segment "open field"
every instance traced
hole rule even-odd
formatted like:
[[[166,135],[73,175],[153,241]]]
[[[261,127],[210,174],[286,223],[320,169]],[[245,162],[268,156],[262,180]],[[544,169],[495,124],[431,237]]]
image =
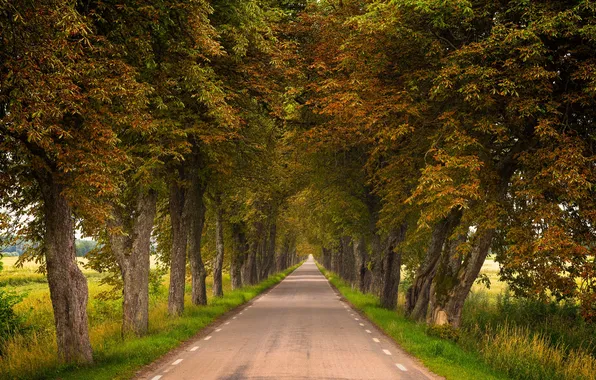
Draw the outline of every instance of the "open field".
[[[45,379],[49,378],[74,379],[126,379],[131,377],[138,368],[153,361],[195,334],[220,315],[246,302],[283,279],[293,268],[272,277],[258,285],[232,291],[229,276],[224,275],[224,297],[218,299],[211,297],[212,278],[207,278],[209,306],[200,307],[192,305],[188,298],[185,303],[185,312],[181,318],[170,318],[167,313],[167,276],[164,277],[160,287],[151,291],[150,297],[149,334],[141,338],[129,336],[122,337],[120,328],[122,315],[121,299],[105,300],[97,298],[100,293],[110,288],[99,284],[103,274],[84,269],[89,285],[89,299],[88,310],[91,342],[95,358],[95,365],[87,368],[67,367],[60,365],[55,355],[56,350],[55,331],[48,287],[43,275],[36,273],[36,265],[29,263],[23,268],[13,268],[16,258],[4,257],[4,271],[0,273],[0,282],[4,281],[7,290],[23,296],[24,300],[15,307],[16,312],[25,318],[26,332],[9,340],[5,347],[5,354],[0,357],[0,379]]]

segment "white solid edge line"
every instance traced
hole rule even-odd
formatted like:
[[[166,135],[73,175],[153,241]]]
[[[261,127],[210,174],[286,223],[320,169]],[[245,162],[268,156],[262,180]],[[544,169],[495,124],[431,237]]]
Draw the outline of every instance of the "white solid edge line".
[[[192,351],[196,351],[199,347],[200,346],[197,346],[193,347],[189,350],[192,352]]]
[[[387,355],[392,355],[390,351],[386,349],[383,349],[383,352]]]
[[[158,376],[154,376],[151,380],[157,380],[161,379],[162,375],[156,375]]]
[[[172,365],[176,365],[183,361],[183,359],[178,359],[172,363]]]
[[[212,338],[212,336],[207,336],[207,337],[203,339],[206,341]]]
[[[407,372],[407,368],[401,364],[397,363],[396,364],[397,368],[398,368],[402,371]]]
[[[377,343],[380,343],[380,340],[377,338],[373,338],[373,341]]]
[[[369,330],[364,330],[368,333],[370,334],[373,333]]]

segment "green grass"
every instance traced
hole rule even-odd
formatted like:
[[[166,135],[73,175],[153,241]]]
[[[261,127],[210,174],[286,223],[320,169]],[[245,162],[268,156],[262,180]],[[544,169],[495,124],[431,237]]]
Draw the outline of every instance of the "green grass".
[[[467,351],[453,342],[427,335],[427,327],[423,324],[418,324],[400,315],[395,311],[385,309],[380,306],[378,298],[369,294],[363,294],[356,290],[333,273],[320,266],[321,270],[330,281],[353,306],[367,316],[367,318],[394,340],[406,351],[416,357],[431,371],[448,379],[466,380],[487,379],[507,379],[508,377],[493,369],[483,361],[479,353]]]
[[[274,275],[257,285],[231,291],[229,276],[224,276],[224,297],[220,298],[209,297],[208,306],[194,306],[186,299],[185,310],[181,317],[170,317],[167,313],[167,277],[158,294],[151,294],[149,319],[150,331],[146,337],[122,337],[120,331],[122,311],[121,300],[103,301],[95,297],[107,287],[99,285],[99,280],[93,278],[89,280],[90,298],[88,309],[90,328],[90,337],[94,353],[95,362],[93,366],[83,367],[72,367],[60,365],[55,354],[56,346],[50,301],[46,284],[38,283],[12,287],[12,289],[20,292],[28,288],[28,295],[18,307],[18,312],[27,317],[30,326],[29,333],[11,338],[5,346],[6,354],[0,358],[0,379],[46,379],[50,378],[67,379],[127,379],[132,377],[139,368],[152,362],[193,336],[223,314],[245,303],[282,280],[297,267],[293,267],[281,273]],[[208,290],[210,295],[211,282],[208,278]]]

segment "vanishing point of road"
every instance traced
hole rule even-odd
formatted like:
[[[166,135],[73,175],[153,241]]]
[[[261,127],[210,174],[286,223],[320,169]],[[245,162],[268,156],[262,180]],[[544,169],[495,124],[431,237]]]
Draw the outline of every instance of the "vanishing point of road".
[[[272,290],[256,299],[194,340],[185,345],[183,349],[175,350],[141,377],[150,380],[186,379],[201,380],[218,379],[222,380],[261,379],[377,379],[381,380],[400,379],[432,379],[437,378],[405,353],[392,341],[377,330],[374,325],[360,315],[341,299],[318,269],[312,257]]]

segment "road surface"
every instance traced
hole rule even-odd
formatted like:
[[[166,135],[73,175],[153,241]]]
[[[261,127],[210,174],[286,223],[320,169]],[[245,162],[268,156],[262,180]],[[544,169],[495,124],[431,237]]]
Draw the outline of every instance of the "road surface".
[[[276,287],[192,342],[183,349],[174,352],[141,378],[150,380],[185,379],[207,380],[212,379],[230,380],[251,379],[377,379],[421,379],[438,378],[419,365],[365,319],[342,301],[310,258]]]

